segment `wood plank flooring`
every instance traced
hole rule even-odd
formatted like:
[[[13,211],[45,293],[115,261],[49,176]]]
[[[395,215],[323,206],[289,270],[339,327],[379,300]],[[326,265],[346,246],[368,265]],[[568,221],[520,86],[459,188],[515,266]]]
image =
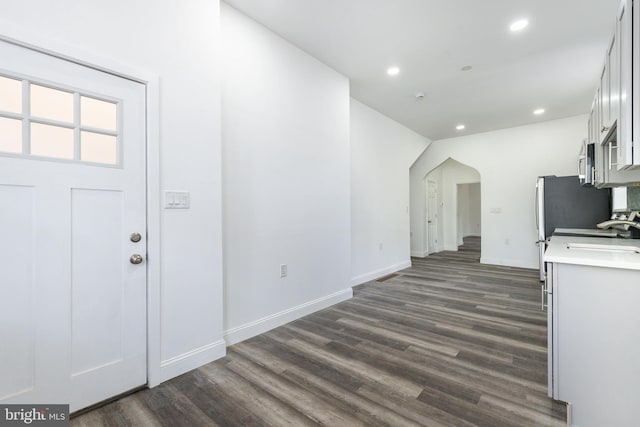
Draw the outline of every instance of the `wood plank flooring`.
[[[467,238],[459,252],[443,252],[423,259],[413,258],[413,266],[381,282],[374,281],[354,288],[354,298],[228,348],[226,357],[151,389],[146,389],[72,419],[72,426],[316,426],[565,426],[566,407],[546,397],[546,316],[539,306],[539,284],[536,270],[479,265],[479,238]]]

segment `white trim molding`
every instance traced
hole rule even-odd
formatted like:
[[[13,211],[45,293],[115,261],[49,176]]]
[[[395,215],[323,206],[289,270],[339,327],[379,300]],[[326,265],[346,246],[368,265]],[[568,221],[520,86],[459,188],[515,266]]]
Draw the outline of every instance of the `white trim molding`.
[[[424,252],[416,251],[411,251],[411,257],[416,257],[423,258],[429,256],[428,251],[422,251]]]
[[[160,381],[162,382],[178,376],[218,359],[226,355],[226,345],[224,340],[220,340],[176,356],[161,362],[160,367]]]
[[[403,269],[411,267],[411,261],[407,260],[400,263],[395,264],[382,269],[360,275],[352,278],[351,282],[352,286],[355,286],[396,272]]]
[[[351,287],[314,300],[313,300],[257,320],[225,331],[224,336],[227,345],[232,345],[273,329],[317,311],[331,306],[338,303],[352,298],[353,294]]]
[[[524,260],[510,259],[505,259],[491,258],[481,257],[480,262],[482,264],[494,265],[512,267],[531,269],[536,269],[539,267],[536,265],[532,265],[531,263]]]

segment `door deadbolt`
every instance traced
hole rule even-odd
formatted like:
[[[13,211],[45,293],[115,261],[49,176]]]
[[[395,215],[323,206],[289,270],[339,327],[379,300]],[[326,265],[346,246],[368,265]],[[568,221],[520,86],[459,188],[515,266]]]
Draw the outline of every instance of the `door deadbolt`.
[[[130,236],[130,240],[135,243],[140,242],[142,238],[140,234],[138,233],[132,233]]]
[[[132,254],[130,258],[130,262],[133,264],[141,264],[143,261],[143,257],[139,254]]]

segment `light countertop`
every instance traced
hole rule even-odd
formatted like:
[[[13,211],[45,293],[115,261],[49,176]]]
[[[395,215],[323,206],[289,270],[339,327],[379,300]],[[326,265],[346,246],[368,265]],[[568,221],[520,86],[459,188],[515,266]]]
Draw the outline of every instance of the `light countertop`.
[[[554,233],[560,234],[579,235],[593,237],[609,237],[616,238],[621,231],[614,229],[587,229],[565,228],[556,228]]]
[[[556,236],[552,236],[544,256],[544,261],[549,262],[582,265],[627,269],[640,270],[640,239],[629,239],[598,237]]]

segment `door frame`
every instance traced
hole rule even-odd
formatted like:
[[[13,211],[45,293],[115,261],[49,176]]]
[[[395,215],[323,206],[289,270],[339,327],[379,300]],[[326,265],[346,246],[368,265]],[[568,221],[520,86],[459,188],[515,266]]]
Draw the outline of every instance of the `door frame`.
[[[17,26],[0,19],[0,40],[9,43],[129,80],[145,85],[146,121],[145,125],[146,141],[146,194],[147,224],[147,285],[147,387],[153,387],[161,383],[161,310],[160,287],[161,283],[160,268],[160,202],[160,155],[159,144],[160,140],[159,75],[108,57],[102,56]]]

